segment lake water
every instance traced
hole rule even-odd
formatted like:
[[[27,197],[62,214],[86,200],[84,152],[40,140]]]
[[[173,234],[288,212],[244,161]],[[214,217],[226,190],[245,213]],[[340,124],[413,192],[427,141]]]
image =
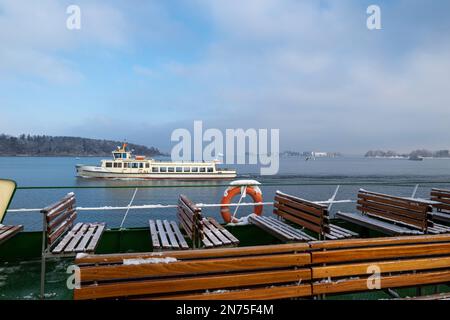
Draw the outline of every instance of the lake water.
[[[416,161],[385,159],[373,159],[358,157],[320,158],[312,161],[292,157],[280,159],[279,175],[259,177],[259,166],[235,165],[241,178],[261,181],[264,199],[269,202],[273,201],[274,193],[278,190],[312,200],[326,200],[331,197],[337,185],[341,186],[336,200],[355,199],[359,188],[403,196],[410,196],[416,183],[421,185],[416,196],[428,198],[431,187],[450,188],[450,159],[427,159],[423,161]],[[84,207],[113,206],[124,206],[128,205],[135,190],[132,186],[149,187],[139,189],[132,204],[176,204],[178,195],[185,194],[197,203],[219,203],[225,189],[226,181],[189,182],[185,181],[130,181],[87,179],[76,178],[74,168],[76,164],[98,164],[102,158],[24,157],[0,157],[0,178],[14,179],[19,187],[54,186],[69,187],[65,189],[44,189],[18,190],[9,209],[22,208],[42,208],[64,196],[67,192],[75,191],[78,205]],[[175,209],[153,209],[151,210],[130,210],[123,226],[146,226],[149,218],[176,219]],[[79,219],[86,222],[106,222],[108,227],[119,227],[125,212],[126,211],[84,211],[79,213]],[[28,213],[11,213],[5,217],[4,224],[24,224],[27,230],[39,230],[41,226],[41,216],[38,212]],[[221,221],[219,208],[205,208],[204,213]],[[338,204],[333,207],[333,213],[337,210],[348,211],[354,210],[354,204]],[[101,189],[76,189],[76,187],[94,187],[103,186],[114,187],[123,186],[128,188]],[[250,208],[241,208],[238,215],[242,216],[250,213]],[[272,207],[265,207],[264,211],[267,216],[272,213]]]

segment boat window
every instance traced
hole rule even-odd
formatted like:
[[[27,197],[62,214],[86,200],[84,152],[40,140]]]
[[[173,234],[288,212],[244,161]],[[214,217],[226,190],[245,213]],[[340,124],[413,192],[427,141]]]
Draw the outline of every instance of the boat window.
[[[124,163],[123,167],[126,168],[128,168],[128,163]]]
[[[182,167],[177,167],[176,170],[176,172],[182,172]]]
[[[139,167],[142,168],[144,168],[144,163],[139,163]]]
[[[184,167],[184,172],[190,172],[191,170],[191,168],[189,167]]]
[[[167,172],[167,167],[160,167],[160,172]]]
[[[207,168],[207,171],[208,173],[212,173],[214,171],[212,167],[208,167],[210,168]]]
[[[132,163],[132,168],[139,168],[139,163]]]
[[[115,162],[114,165],[113,163],[114,168],[121,168],[122,164],[120,163]]]
[[[114,157],[115,159],[119,159],[121,156],[121,154],[119,153],[114,153]]]
[[[122,156],[123,159],[126,159],[127,157],[126,153],[123,153]]]
[[[107,168],[111,168],[112,167],[112,163],[110,162],[106,162],[106,166]]]
[[[146,163],[145,166],[146,168],[150,168],[150,164],[148,163]]]
[[[173,167],[169,167],[168,170],[168,172],[174,172],[175,170],[175,168]]]
[[[158,171],[158,167],[152,167],[152,172],[157,173]]]
[[[198,172],[198,168],[197,167],[193,167],[192,170],[192,172]]]
[[[200,172],[206,172],[206,168],[202,167],[200,168]]]

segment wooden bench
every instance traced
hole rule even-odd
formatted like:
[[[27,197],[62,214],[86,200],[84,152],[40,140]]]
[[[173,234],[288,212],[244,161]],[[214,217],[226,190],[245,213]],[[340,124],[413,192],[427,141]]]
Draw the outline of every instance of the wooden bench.
[[[433,207],[437,209],[437,213],[433,213],[433,220],[445,223],[450,223],[450,190],[440,189],[433,188],[431,192],[431,200],[437,202],[436,204],[433,204]]]
[[[2,224],[3,221],[15,192],[16,188],[16,183],[11,180],[0,179],[0,245],[19,233],[19,232],[23,230],[23,225],[13,226],[7,226]]]
[[[180,251],[157,253],[102,255],[85,255],[77,257],[75,262],[80,268],[81,287],[74,290],[74,300],[90,299],[114,299],[118,298],[143,299],[207,300],[211,299],[230,300],[281,299],[307,297],[312,295],[310,281],[311,275],[309,246],[305,244],[288,244],[286,245]]]
[[[74,224],[77,214],[75,207],[75,193],[68,193],[63,199],[41,210],[43,217],[42,257],[41,280],[41,297],[44,297],[45,273],[45,262],[47,257],[75,256],[79,252],[91,253],[95,251],[105,227],[105,223],[80,223]]]
[[[229,246],[237,246],[240,241],[227,230],[222,226],[213,218],[206,218],[202,216],[201,208],[197,207],[190,199],[183,195],[180,195],[178,203],[177,214],[179,224],[193,244],[194,248],[204,247],[209,248]],[[189,248],[176,222],[172,221],[149,220],[153,248],[157,250],[176,250],[180,249],[185,250]]]
[[[44,225],[44,238],[43,253],[46,249],[49,254],[64,254],[73,256],[77,253],[82,252],[93,252],[98,244],[105,227],[105,223],[77,223],[74,227],[74,222],[77,216],[75,208],[75,193],[68,193],[62,200],[47,207],[41,210],[44,217],[43,221]]]
[[[362,189],[358,193],[357,210],[363,214],[338,212],[336,217],[355,224],[390,235],[415,235],[427,233],[432,233],[437,234],[446,232],[439,226],[434,226],[431,213],[433,209],[428,203],[416,199],[405,198],[367,191]]]
[[[125,299],[234,300],[308,298],[327,295],[384,290],[407,287],[419,287],[430,285],[447,284],[450,280],[450,235],[423,235],[386,238],[364,239],[351,239],[252,247],[162,252],[158,253],[137,253],[102,255],[78,255],[75,262],[80,268],[79,276],[80,286],[74,290],[74,300],[93,299]],[[379,272],[379,282],[373,280],[374,272]]]
[[[328,239],[333,240],[350,238],[358,235],[353,232],[332,224],[330,222],[329,214],[327,206],[306,200],[277,191],[275,196],[274,213],[278,216],[292,223],[293,224],[316,234],[319,239]],[[251,223],[270,233],[279,239],[285,242],[291,242],[315,240],[318,238],[313,237],[305,232],[281,221],[271,218],[253,215],[248,219]]]
[[[0,223],[0,244],[4,243],[5,242],[23,230],[23,226],[21,225],[15,226],[11,226],[1,225]]]
[[[313,281],[312,290],[314,295],[339,294],[406,287],[445,284],[450,281],[450,235],[425,235],[420,236],[333,241],[310,243],[311,249],[312,275]],[[374,272],[379,272],[379,282],[374,281]]]

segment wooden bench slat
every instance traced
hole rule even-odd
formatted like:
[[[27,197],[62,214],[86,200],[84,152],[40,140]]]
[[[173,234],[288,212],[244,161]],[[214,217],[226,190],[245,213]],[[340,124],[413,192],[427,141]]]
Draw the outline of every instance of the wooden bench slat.
[[[88,230],[89,229],[89,225],[87,224],[83,224],[82,226],[76,233],[68,244],[64,249],[65,254],[66,253],[72,252],[75,250],[74,249],[83,237]]]
[[[171,226],[167,220],[164,220],[163,223],[164,229],[165,229],[169,239],[170,243],[172,249],[179,249],[180,246],[179,245]]]
[[[294,239],[301,241],[310,240],[315,240],[315,238],[314,238],[303,231],[271,217],[256,217],[254,218],[260,220],[264,223],[268,224],[269,226],[273,226],[276,232],[279,231],[282,233],[284,233],[294,237]]]
[[[160,297],[156,300],[270,300],[294,298],[307,297],[312,295],[311,285],[307,284],[303,285],[287,286],[277,287],[259,288],[255,289],[239,290],[225,292],[197,294],[192,294],[176,295],[165,297]],[[154,298],[150,298],[150,300],[154,300]]]
[[[410,259],[405,260],[385,261],[376,262],[376,266],[380,269],[381,273],[397,272],[402,271],[418,271],[430,269],[446,268],[450,267],[450,257],[440,257],[438,258]],[[333,277],[339,277],[363,275],[367,275],[369,268],[375,264],[372,262],[367,262],[363,263],[357,263],[340,265],[326,266],[323,267],[319,266],[313,268],[313,279],[317,279]]]
[[[151,235],[153,248],[159,249],[161,246],[159,239],[158,233],[156,227],[155,221],[153,220],[149,220],[149,227]]]
[[[105,224],[101,223],[103,224],[97,224],[97,228],[90,241],[85,251],[88,252],[93,252],[96,248],[99,242],[101,236],[105,228]]]
[[[191,259],[214,258],[236,257],[255,256],[273,254],[285,254],[297,252],[306,252],[309,248],[309,244],[303,243],[294,243],[290,244],[245,247],[233,248],[224,248],[204,249],[185,251],[176,251],[156,253],[133,253],[84,255],[76,257],[75,263],[80,264],[109,264],[122,263],[123,259],[140,259],[172,257],[178,259]],[[437,236],[429,236],[428,237],[434,238]]]
[[[406,217],[396,215],[386,212],[384,212],[369,208],[365,207],[357,206],[357,209],[362,212],[369,216],[388,221],[396,223],[401,224],[410,228],[416,228],[414,229],[424,230],[424,229],[426,225],[426,220],[422,221],[422,222],[412,219],[410,219]]]
[[[267,222],[266,220],[255,218],[257,217],[249,217],[249,222],[257,226],[263,230],[284,242],[292,242],[296,240],[301,240],[301,238],[283,230],[280,230]]]
[[[23,230],[23,226],[21,225],[17,225],[19,226],[1,226],[0,229],[0,244],[4,243],[5,242]]]
[[[182,234],[181,233],[177,224],[175,221],[170,221],[170,223],[174,231],[180,245],[181,249],[189,249],[189,247]]]
[[[158,234],[161,240],[162,247],[165,248],[171,248],[170,244],[169,243],[164,229],[162,223],[162,221],[158,219],[156,222]]]
[[[164,277],[183,274],[198,274],[203,273],[226,272],[250,270],[258,270],[272,268],[284,268],[309,264],[311,262],[309,253],[300,253],[296,254],[265,255],[253,257],[237,258],[220,258],[188,261],[190,260],[167,263],[155,263],[132,265],[115,265],[113,269],[109,265],[89,266],[81,269],[81,275],[82,281],[104,281],[113,279],[119,277],[123,279],[157,276],[165,276]],[[158,255],[151,258],[160,258]]]
[[[394,258],[400,255],[408,255],[411,257],[430,256],[450,254],[450,243],[434,243],[436,244],[410,245],[398,246],[380,247],[358,248],[312,252],[312,261],[314,264],[319,263],[326,263],[347,262],[361,260],[370,260]]]
[[[359,235],[357,233],[347,229],[345,229],[337,225],[331,224],[330,223],[330,228],[335,230],[339,230],[350,235],[352,237],[358,237]]]
[[[418,230],[414,230],[399,226],[383,221],[356,213],[349,213],[339,212],[335,215],[341,219],[358,225],[390,235],[412,235],[423,234]]]
[[[88,228],[87,232],[84,234],[81,240],[77,246],[75,247],[74,251],[78,253],[79,252],[85,252],[86,250],[86,248],[89,242],[93,236],[94,232],[96,228],[96,225],[89,225]]]
[[[445,242],[450,242],[450,235],[423,235],[421,236],[411,236],[393,237],[389,237],[361,239],[351,239],[335,241],[320,241],[310,242],[309,244],[312,250],[347,249],[353,248],[368,247],[373,247],[388,246],[412,244],[423,244]]]
[[[214,235],[220,242],[220,246],[226,245],[230,245],[232,244],[231,240],[230,240],[222,234],[222,232],[214,226],[205,218],[204,217],[202,221],[204,225],[204,226],[211,231]]]
[[[381,285],[381,289],[396,287],[409,287],[417,285],[425,285],[439,283],[445,283],[450,281],[450,271],[437,271],[435,272],[430,272],[389,276],[382,276],[380,280]],[[366,278],[362,279],[355,279],[341,280],[336,282],[324,283],[313,283],[313,295],[338,293],[368,291]]]
[[[202,231],[205,236],[202,240],[206,240],[213,244],[213,246],[221,246],[222,244],[222,242],[216,238],[216,236],[207,228],[203,228],[203,231]]]
[[[433,220],[436,221],[444,223],[450,223],[450,214],[441,212],[437,212],[433,214]]]
[[[314,238],[302,231],[284,223],[273,218],[263,217],[250,217],[249,221],[282,241],[287,242],[301,242],[310,240]]]
[[[236,245],[240,243],[240,241],[226,229],[217,222],[214,218],[208,217],[208,221],[219,230],[225,236],[234,244]]]
[[[319,234],[323,231],[322,230],[320,226],[310,223],[308,221],[301,219],[286,212],[282,210],[278,210],[276,214],[282,217],[282,218],[290,221],[301,226],[305,227],[310,230]]]
[[[368,191],[361,189],[358,193],[358,197],[363,197],[369,199],[386,203],[403,207],[406,206],[410,209],[414,211],[414,210],[421,211],[425,208],[429,207],[429,205],[417,199],[406,198],[402,197],[396,196],[370,191]]]
[[[48,243],[49,245],[53,245],[57,239],[58,239],[67,231],[71,229],[75,220],[78,214],[74,213],[73,213],[69,219],[68,219],[64,222],[52,233],[48,235]]]
[[[323,218],[314,216],[304,212],[297,209],[292,208],[283,204],[278,203],[274,203],[274,213],[281,211],[312,224],[315,225],[321,226],[323,221]]]
[[[75,290],[76,299],[81,299],[85,298],[89,299],[139,295],[168,293],[199,290],[230,288],[246,286],[251,286],[274,283],[282,283],[297,282],[311,279],[311,271],[308,269],[300,269],[298,270],[289,270],[261,272],[239,274],[202,276],[193,278],[187,278],[163,279],[150,281],[128,282],[122,282],[111,284],[97,284],[89,286],[85,286],[78,290]]]

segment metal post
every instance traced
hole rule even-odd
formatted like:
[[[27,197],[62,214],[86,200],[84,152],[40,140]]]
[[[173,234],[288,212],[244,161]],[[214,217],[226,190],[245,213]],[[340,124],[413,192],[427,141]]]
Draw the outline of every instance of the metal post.
[[[47,247],[46,244],[46,235],[47,227],[46,214],[47,213],[43,212],[43,224],[42,241],[41,262],[41,277],[40,294],[40,298],[43,299],[45,298],[45,284],[46,260],[45,262],[46,256]]]
[[[411,198],[415,198],[419,187],[419,184],[417,184],[414,189],[412,194]]]

